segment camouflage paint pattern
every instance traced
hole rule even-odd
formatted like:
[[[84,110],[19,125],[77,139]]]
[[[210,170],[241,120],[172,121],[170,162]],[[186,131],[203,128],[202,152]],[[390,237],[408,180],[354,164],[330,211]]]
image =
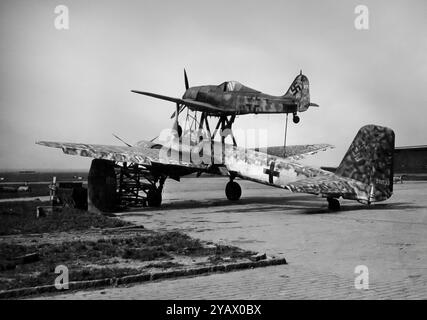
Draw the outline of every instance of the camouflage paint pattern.
[[[341,197],[368,203],[388,199],[392,194],[394,139],[394,132],[388,128],[372,125],[368,125],[360,129],[337,171],[334,173],[298,163],[294,158],[326,149],[330,145],[310,145],[306,148],[299,148],[306,153],[297,153],[292,156],[285,158],[253,150],[233,146],[228,144],[223,145],[219,142],[203,142],[199,147],[182,145],[178,146],[178,140],[173,141],[169,148],[170,154],[158,145],[148,142],[140,142],[134,147],[48,142],[37,143],[49,147],[62,148],[63,153],[119,162],[129,162],[151,167],[157,164],[161,164],[167,167],[183,167],[196,169],[201,172],[212,172],[212,167],[225,167],[231,175],[269,185],[288,189],[294,192],[301,192],[315,194],[324,197]],[[191,155],[200,155],[200,150],[209,151],[196,161]]]
[[[257,151],[280,157],[292,158],[294,160],[298,160],[302,159],[304,155],[309,154],[314,154],[320,151],[326,151],[327,149],[334,148],[331,144],[312,144],[310,145],[289,145],[285,147],[283,146],[273,146],[265,148],[261,148]]]
[[[297,76],[286,94],[282,96],[275,96],[269,95],[245,86],[236,81],[228,81],[216,86],[202,86],[189,88],[184,94],[183,99],[192,99],[203,103],[207,103],[216,106],[220,106],[223,110],[222,112],[230,114],[242,114],[275,113],[291,113],[305,111],[307,110],[310,102],[309,93],[309,82],[306,76],[301,74]]]
[[[384,200],[390,197],[393,191],[393,162],[395,138],[393,130],[383,127],[372,125],[367,125],[360,129],[351,146],[336,171],[336,175],[353,179],[362,182],[370,187],[369,201],[379,201]]]
[[[131,147],[125,146],[98,145],[94,144],[72,143],[41,141],[37,142],[37,144],[49,147],[60,148],[66,154],[71,155],[75,155],[97,159],[109,160],[116,162],[125,162],[137,164],[145,166],[151,166],[155,163],[160,163],[172,165],[176,165],[206,170],[208,166],[203,164],[198,165],[188,162],[181,161],[172,157],[166,160],[159,157],[159,149],[153,149],[149,147],[140,146]],[[145,142],[147,146],[149,146],[150,142]]]
[[[181,99],[170,97],[148,92],[132,90],[132,92],[149,96],[187,106],[190,110],[197,111],[202,111],[211,116],[236,115],[267,113],[294,113],[306,111],[311,106],[318,106],[310,103],[309,84],[308,78],[301,73],[295,79],[286,93],[281,96],[268,95],[254,89],[247,87],[236,81],[228,81],[218,85],[213,85],[197,86],[188,88]]]
[[[335,174],[327,171],[299,164],[291,158],[283,158],[254,151],[235,148],[227,148],[225,156],[225,164],[228,170],[242,178],[274,186],[288,189],[292,191],[319,195],[323,197],[330,197],[356,200],[365,203],[387,200],[392,194],[394,139],[394,132],[388,128],[373,125],[369,125],[361,128],[345,156],[340,166]]]

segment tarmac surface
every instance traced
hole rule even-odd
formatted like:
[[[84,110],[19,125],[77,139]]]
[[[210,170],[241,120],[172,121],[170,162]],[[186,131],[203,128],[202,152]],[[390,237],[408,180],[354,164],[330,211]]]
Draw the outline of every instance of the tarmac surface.
[[[277,266],[196,277],[151,282],[121,287],[74,292],[41,298],[56,299],[307,299],[427,299],[427,182],[407,182],[395,185],[394,195],[388,200],[368,207],[353,201],[341,200],[342,211],[329,213],[326,200],[315,196],[292,193],[288,191],[240,180],[243,192],[241,200],[233,203],[226,199],[224,191],[227,178],[184,178],[180,183],[168,180],[165,185],[163,207],[156,209],[146,208],[120,213],[120,218],[157,230],[181,230],[196,238],[232,245],[273,256],[287,258],[288,265]],[[369,273],[369,289],[356,289],[355,280],[360,274],[355,272],[357,266],[366,266]]]

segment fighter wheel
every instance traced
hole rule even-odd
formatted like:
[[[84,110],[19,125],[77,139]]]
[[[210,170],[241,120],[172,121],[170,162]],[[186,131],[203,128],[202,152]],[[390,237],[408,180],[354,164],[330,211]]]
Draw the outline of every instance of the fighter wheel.
[[[296,124],[300,122],[300,117],[296,115],[294,116],[293,117],[293,122]]]
[[[232,201],[236,201],[240,199],[242,192],[241,188],[239,184],[233,181],[231,181],[227,183],[225,190],[226,195],[228,200]]]
[[[328,206],[329,210],[334,211],[339,211],[340,209],[340,204],[338,199],[334,198],[327,198],[328,204]]]
[[[162,202],[162,194],[159,190],[155,189],[153,189],[149,191],[147,195],[147,203],[149,207],[160,207]]]

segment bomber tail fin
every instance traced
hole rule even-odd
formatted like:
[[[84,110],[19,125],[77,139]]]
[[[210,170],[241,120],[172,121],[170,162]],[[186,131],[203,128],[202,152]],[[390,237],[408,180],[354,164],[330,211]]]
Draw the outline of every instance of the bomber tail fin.
[[[360,129],[335,173],[339,176],[350,178],[359,181],[366,185],[369,190],[368,202],[382,201],[389,198],[393,192],[393,162],[395,135],[392,129],[385,127],[374,125],[366,125]]]

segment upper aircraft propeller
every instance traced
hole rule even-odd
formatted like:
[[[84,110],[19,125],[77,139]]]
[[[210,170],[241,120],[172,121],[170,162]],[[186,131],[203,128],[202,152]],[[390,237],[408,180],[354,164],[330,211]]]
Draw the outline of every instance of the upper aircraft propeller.
[[[185,90],[187,91],[189,88],[189,83],[185,68],[184,69],[184,74]],[[178,115],[182,112],[185,107],[185,105],[179,105],[179,103],[177,103],[178,109]],[[176,111],[172,113],[171,118],[171,119],[175,117],[176,115]]]
[[[188,90],[189,88],[189,83],[185,68],[184,69],[184,75],[185,85],[185,89]]]

